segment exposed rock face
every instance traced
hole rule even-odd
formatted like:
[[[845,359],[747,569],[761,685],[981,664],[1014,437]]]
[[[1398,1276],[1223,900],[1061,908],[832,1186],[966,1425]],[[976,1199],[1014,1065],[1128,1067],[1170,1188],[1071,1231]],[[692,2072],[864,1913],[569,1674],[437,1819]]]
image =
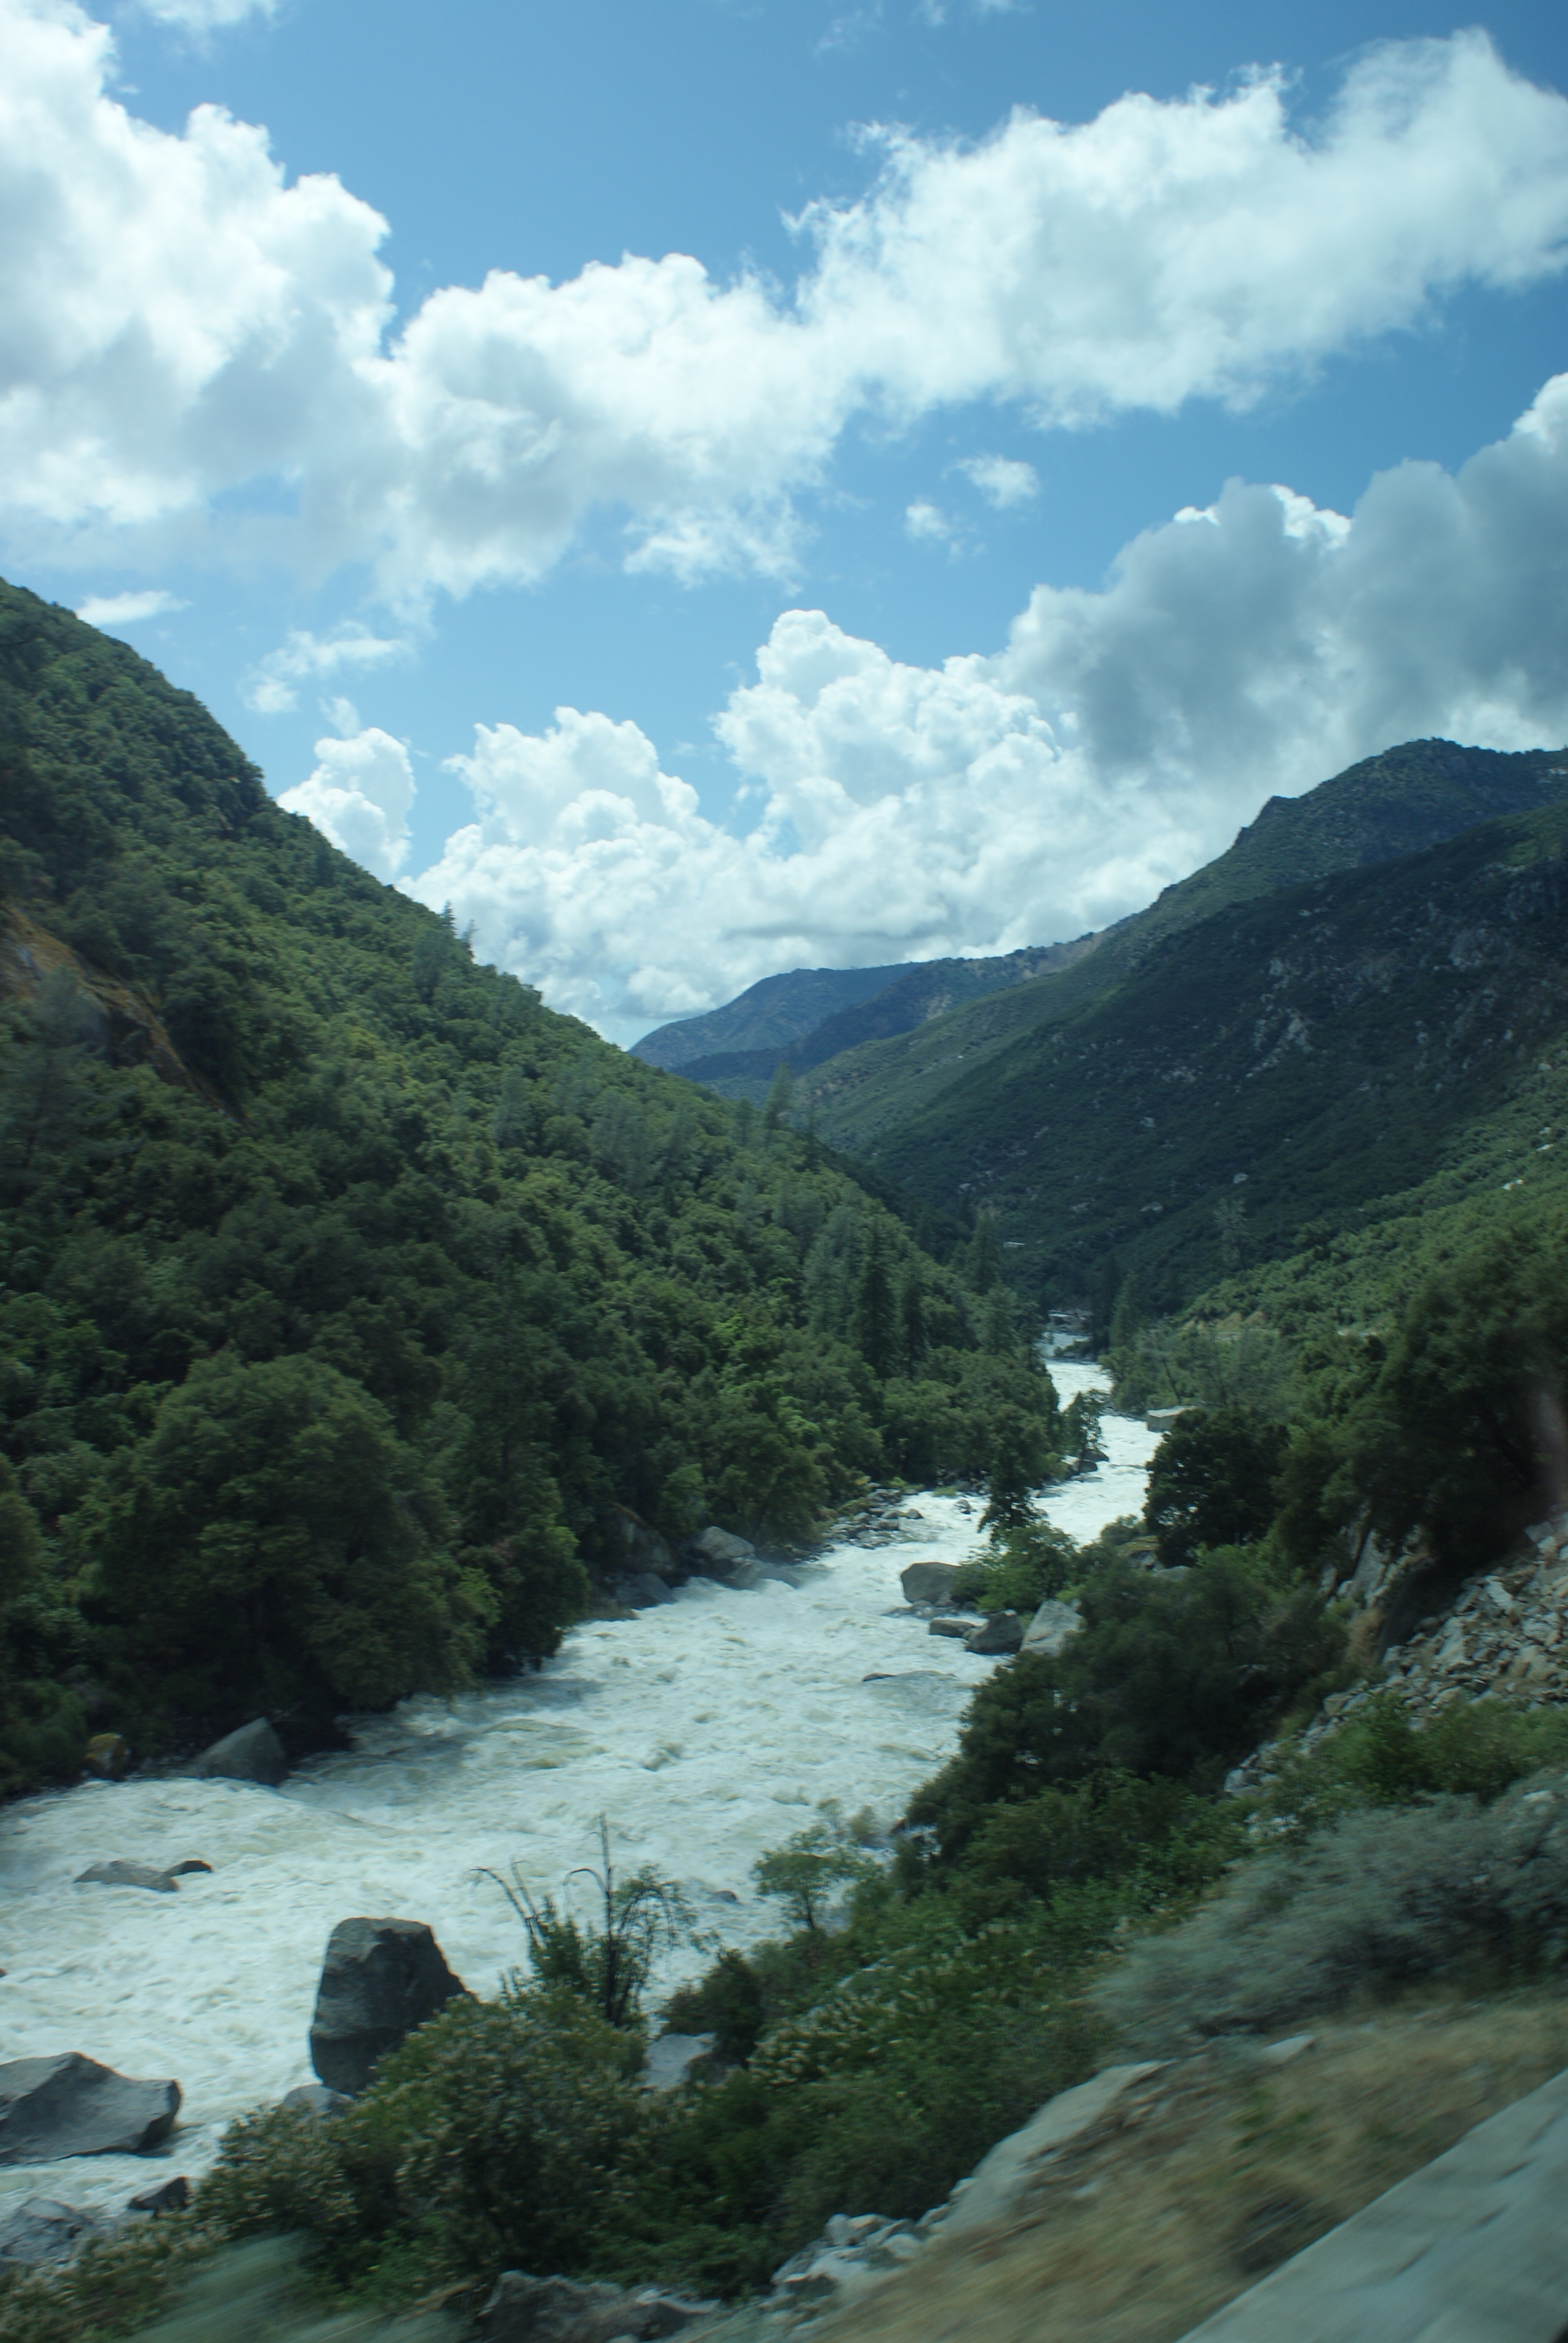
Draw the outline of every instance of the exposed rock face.
[[[675,1555],[666,1541],[642,1518],[628,1508],[618,1505],[613,1508],[613,1518],[621,1546],[621,1570],[632,1579],[648,1574],[668,1584],[679,1575]]]
[[[283,2108],[311,2115],[320,2119],[327,2119],[350,2105],[349,2096],[319,2083],[296,2087],[287,2093],[278,2104]]]
[[[165,2212],[184,2209],[190,2204],[192,2193],[188,2180],[181,2174],[154,2188],[133,2197],[128,2202],[128,2211],[155,2217]]]
[[[1024,1638],[1023,1624],[1011,1610],[993,1614],[965,1637],[965,1649],[980,1655],[1004,1655],[1016,1653],[1021,1648]]]
[[[712,1524],[699,1533],[691,1542],[688,1550],[692,1569],[699,1574],[727,1582],[744,1580],[756,1570],[757,1552],[749,1541]]]
[[[112,2233],[114,2225],[100,2216],[41,2196],[28,2197],[0,2219],[0,2267],[32,2268],[66,2263],[84,2242]]]
[[[977,1623],[971,1616],[951,1615],[934,1618],[929,1622],[928,1633],[932,1635],[960,1640],[966,1639],[975,1629]]]
[[[1070,1637],[1081,1628],[1082,1621],[1076,1604],[1048,1599],[1040,1605],[1024,1633],[1021,1649],[1051,1657],[1060,1651]]]
[[[48,2057],[25,2058],[0,2065],[0,2165],[53,2160],[74,2156],[146,2152],[171,2132],[182,2099],[178,2082],[128,2079],[76,2052]]]
[[[924,1562],[909,1564],[900,1572],[900,1584],[906,1602],[911,1604],[927,1604],[947,1602],[950,1597],[952,1586],[959,1574],[959,1566],[937,1562]]]
[[[477,2322],[487,2343],[613,2343],[620,2337],[642,2343],[670,2336],[723,2306],[649,2288],[634,2293],[609,2283],[578,2283],[557,2277],[540,2278],[520,2272],[503,2273]]]
[[[351,1918],[337,1925],[328,1942],[309,2036],[311,2061],[317,2077],[332,2090],[350,2095],[364,2089],[377,2061],[454,1997],[467,1991],[447,1966],[431,1930],[424,1923],[399,1919]]]
[[[667,1604],[674,1600],[671,1589],[663,1578],[651,1573],[642,1573],[632,1575],[614,1578],[608,1582],[609,1591],[616,1600],[627,1606],[638,1609]]]
[[[219,1740],[202,1754],[193,1770],[206,1776],[240,1780],[275,1787],[286,1777],[289,1765],[282,1743],[266,1718],[257,1719]]]

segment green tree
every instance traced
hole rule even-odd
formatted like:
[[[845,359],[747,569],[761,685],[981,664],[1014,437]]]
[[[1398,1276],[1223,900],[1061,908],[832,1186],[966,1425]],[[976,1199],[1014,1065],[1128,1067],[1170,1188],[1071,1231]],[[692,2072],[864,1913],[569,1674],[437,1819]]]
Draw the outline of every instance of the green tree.
[[[905,1373],[912,1376],[918,1373],[928,1346],[928,1333],[924,1290],[919,1269],[911,1262],[906,1267],[899,1290],[898,1337],[899,1357]]]
[[[308,1356],[247,1363],[227,1351],[199,1365],[160,1405],[153,1429],[131,1455],[126,1491],[107,1508],[95,1604],[115,1621],[129,1650],[163,1672],[166,1702],[218,1719],[311,1701],[334,1708],[383,1706],[419,1687],[441,1688],[468,1680],[494,1604],[484,1580],[458,1570],[444,1548],[441,1503],[379,1405],[339,1372]]]
[[[10,1462],[0,1454],[0,1614],[26,1588],[36,1574],[42,1556],[42,1544],[36,1517],[23,1493]]]
[[[883,1378],[894,1369],[898,1347],[898,1326],[892,1286],[883,1250],[880,1230],[873,1222],[867,1242],[865,1254],[855,1294],[852,1325],[854,1342],[874,1373]]]
[[[780,1063],[775,1071],[766,1103],[764,1116],[764,1142],[770,1147],[775,1134],[781,1123],[788,1124],[794,1089],[794,1076],[788,1064]]]
[[[1034,1518],[1033,1495],[1055,1461],[1040,1421],[1014,1405],[1000,1409],[993,1422],[987,1479],[987,1503],[981,1516],[981,1525],[1008,1531],[1024,1526]]]
[[[823,1917],[838,1891],[875,1875],[878,1865],[855,1839],[834,1801],[828,1801],[819,1811],[818,1819],[789,1837],[781,1848],[768,1853],[752,1867],[760,1895],[783,1904],[793,1927],[813,1934],[819,1930]]]
[[[477,1874],[498,1885],[526,1932],[529,1964],[540,1986],[569,1990],[608,2025],[622,2030],[637,2023],[644,1990],[659,1954],[673,1948],[690,1929],[693,1915],[676,1885],[645,1865],[622,1879],[616,1876],[607,1818],[599,1816],[600,1867],[578,1866],[568,1876],[559,1902],[548,1895],[536,1899],[515,1861],[508,1876],[486,1866]],[[570,1908],[573,1883],[587,1880],[593,1890],[596,1916],[583,1920]],[[521,1972],[510,1972],[509,1989],[515,1997],[526,1992]]]
[[[1150,1473],[1143,1518],[1158,1540],[1161,1561],[1169,1567],[1191,1564],[1204,1548],[1244,1544],[1263,1535],[1272,1523],[1278,1501],[1277,1483],[1287,1444],[1286,1428],[1243,1409],[1218,1409],[1202,1413],[1192,1411],[1177,1422],[1160,1443]]]

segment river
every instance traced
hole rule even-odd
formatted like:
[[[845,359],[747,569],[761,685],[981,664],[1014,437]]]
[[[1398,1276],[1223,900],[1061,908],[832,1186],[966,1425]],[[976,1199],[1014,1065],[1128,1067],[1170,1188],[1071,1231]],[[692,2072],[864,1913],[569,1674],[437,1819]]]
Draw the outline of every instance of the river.
[[[306,2041],[323,1951],[333,1925],[356,1914],[427,1920],[457,1975],[485,1995],[525,1956],[521,1932],[500,1894],[479,1872],[518,1861],[536,1895],[596,1855],[596,1817],[607,1815],[618,1863],[651,1865],[680,1884],[702,1929],[740,1947],[778,1928],[779,1914],[756,1896],[750,1869],[831,1797],[888,1823],[953,1750],[967,1698],[993,1668],[903,1609],[898,1574],[914,1559],[962,1560],[981,1544],[975,1513],[923,1493],[919,1543],[829,1548],[796,1588],[774,1581],[749,1593],[696,1581],[634,1621],[585,1623],[538,1674],[448,1700],[419,1696],[387,1715],[355,1720],[352,1750],[307,1761],[277,1789],[167,1775],[81,1786],[14,1804],[0,1818],[0,2059],[78,2050],[130,2076],[179,2078],[185,2096],[179,2127],[154,2157],[102,2157],[0,2169],[0,2205],[33,2193],[112,2207],[175,2169],[198,2176],[232,2117],[312,2079]],[[1081,1541],[1141,1505],[1153,1437],[1138,1419],[1106,1417],[1106,1464],[1048,1494],[1043,1510]],[[195,1855],[215,1868],[182,1878],[176,1895],[75,1883],[87,1865],[115,1856],[162,1867]],[[1105,1382],[1097,1367],[1052,1361],[1061,1400]],[[690,1950],[673,1956],[665,1983],[702,1965]]]

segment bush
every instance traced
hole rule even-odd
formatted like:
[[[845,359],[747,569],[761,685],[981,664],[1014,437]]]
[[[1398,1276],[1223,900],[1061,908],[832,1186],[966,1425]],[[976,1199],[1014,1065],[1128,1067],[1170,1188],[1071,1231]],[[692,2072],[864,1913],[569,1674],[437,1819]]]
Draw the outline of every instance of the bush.
[[[1181,1926],[1137,1946],[1091,1997],[1135,2050],[1160,2053],[1195,2036],[1278,2029],[1310,2015],[1417,1983],[1483,1977],[1562,1957],[1568,1946],[1568,1774],[1537,1775],[1487,1807],[1473,1798],[1442,1796],[1415,1805],[1349,1814],[1308,1841],[1249,1866],[1222,1895]]]
[[[1432,1795],[1473,1795],[1489,1803],[1519,1780],[1549,1765],[1568,1762],[1568,1716],[1557,1710],[1524,1712],[1488,1698],[1442,1711],[1417,1731],[1405,1701],[1392,1689],[1381,1692],[1305,1758],[1288,1764],[1266,1801],[1271,1819],[1298,1825],[1321,1822],[1352,1805],[1404,1804]]]
[[[1164,1775],[1208,1790],[1257,1740],[1284,1702],[1335,1667],[1343,1650],[1343,1630],[1303,1591],[1281,1579],[1258,1550],[1219,1551],[1181,1579],[1158,1578],[1113,1562],[1083,1582],[1081,1630],[1052,1658],[1027,1653],[998,1671],[974,1695],[956,1757],[910,1802],[910,1820],[935,1829],[945,1859],[960,1852],[994,1803],[1021,1799],[1101,1770]]]
[[[1063,1592],[1081,1572],[1081,1555],[1071,1537],[1044,1518],[1035,1516],[993,1534],[991,1554],[962,1566],[951,1587],[954,1601],[971,1602],[988,1612],[1010,1609],[1021,1614],[1033,1612],[1042,1602]]]

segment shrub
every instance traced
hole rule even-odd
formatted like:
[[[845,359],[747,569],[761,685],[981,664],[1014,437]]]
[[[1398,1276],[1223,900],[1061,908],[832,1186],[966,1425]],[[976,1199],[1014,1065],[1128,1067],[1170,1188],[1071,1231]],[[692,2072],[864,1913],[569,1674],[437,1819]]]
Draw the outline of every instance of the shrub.
[[[1311,2014],[1415,1983],[1464,1977],[1561,1957],[1568,1944],[1568,1774],[1539,1775],[1487,1806],[1473,1798],[1442,1796],[1415,1805],[1351,1813],[1302,1845],[1250,1865],[1222,1894],[1181,1926],[1141,1943],[1096,1990],[1092,2001],[1138,2050],[1166,2049],[1191,2037],[1279,2028]]]
[[[1271,1818],[1298,1825],[1321,1822],[1352,1805],[1402,1804],[1436,1794],[1468,1795],[1490,1803],[1515,1782],[1551,1765],[1568,1762],[1568,1716],[1556,1710],[1524,1712],[1489,1698],[1443,1710],[1417,1731],[1405,1701],[1392,1688],[1380,1693],[1307,1756],[1288,1765],[1266,1800]]]
[[[1169,1567],[1190,1564],[1202,1549],[1250,1544],[1269,1530],[1276,1507],[1274,1486],[1288,1439],[1284,1428],[1245,1408],[1231,1407],[1183,1417],[1161,1441],[1150,1470],[1144,1520],[1157,1537],[1161,1561]]]

